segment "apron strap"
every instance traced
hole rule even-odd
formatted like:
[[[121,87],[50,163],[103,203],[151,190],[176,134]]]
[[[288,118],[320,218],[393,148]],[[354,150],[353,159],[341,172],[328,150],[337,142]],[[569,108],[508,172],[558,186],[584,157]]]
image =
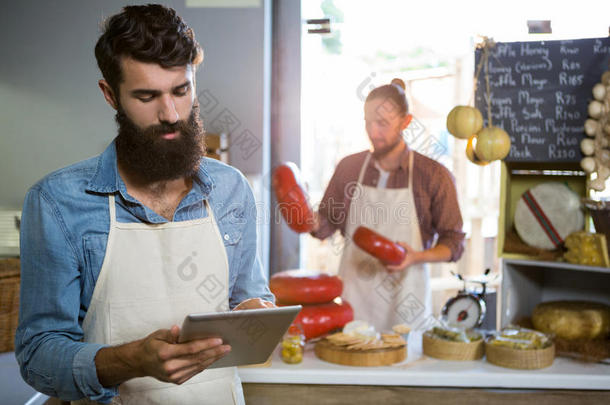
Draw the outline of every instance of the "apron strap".
[[[209,216],[213,222],[216,222],[215,219],[214,213],[211,207],[211,205],[206,198],[205,200],[204,198],[203,203]]]
[[[414,160],[413,153],[410,149],[409,154],[409,172],[408,179],[407,188],[411,187],[413,175],[413,164]],[[358,179],[357,183],[362,183],[365,171],[368,166],[370,159],[372,155],[370,152],[366,157],[363,165],[361,168]]]
[[[366,168],[367,168],[370,161],[370,159],[372,155],[370,152],[366,157],[363,165],[361,168],[358,178],[357,183],[361,184],[364,177],[364,175]]]
[[[109,194],[108,199],[109,208],[110,226],[113,227],[116,223],[116,215],[115,198],[114,194]]]
[[[412,183],[413,173],[413,162],[414,160],[413,156],[414,154],[412,150],[410,150],[409,153],[409,171],[407,188],[411,187]]]

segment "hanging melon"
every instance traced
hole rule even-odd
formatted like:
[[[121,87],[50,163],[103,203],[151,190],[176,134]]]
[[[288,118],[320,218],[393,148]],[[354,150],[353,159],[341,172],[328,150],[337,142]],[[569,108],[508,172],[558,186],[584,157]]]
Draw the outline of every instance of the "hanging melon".
[[[477,108],[468,106],[455,106],[447,116],[447,128],[450,133],[456,137],[462,139],[469,139],[472,135],[477,133],[483,127],[483,120],[481,112]]]
[[[488,165],[491,162],[482,160],[476,155],[475,151],[475,147],[473,143],[476,139],[477,135],[475,134],[469,138],[466,148],[466,155],[469,161],[470,161],[475,164],[482,166]]]
[[[495,45],[495,41],[485,37],[483,43],[477,46],[482,48],[483,53],[476,69],[473,94],[475,93],[479,75],[483,69],[485,73],[487,112],[487,127],[483,129],[483,116],[477,108],[463,105],[454,107],[447,117],[447,129],[454,136],[461,139],[467,139],[466,156],[471,162],[484,167],[492,161],[504,159],[510,153],[511,141],[510,136],[501,128],[493,126],[492,119],[491,104],[492,96],[489,77],[489,61],[490,51]]]
[[[476,155],[481,159],[487,161],[492,161],[505,158],[508,154],[510,150],[511,142],[510,137],[502,128],[491,126],[482,129],[477,135],[477,141],[475,149]]]

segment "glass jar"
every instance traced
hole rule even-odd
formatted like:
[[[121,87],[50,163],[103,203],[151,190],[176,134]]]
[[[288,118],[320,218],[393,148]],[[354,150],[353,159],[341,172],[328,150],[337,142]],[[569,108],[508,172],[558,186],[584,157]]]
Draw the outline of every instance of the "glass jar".
[[[305,343],[305,337],[301,325],[295,324],[290,326],[282,341],[281,353],[281,357],[284,362],[290,364],[297,364],[302,362]]]

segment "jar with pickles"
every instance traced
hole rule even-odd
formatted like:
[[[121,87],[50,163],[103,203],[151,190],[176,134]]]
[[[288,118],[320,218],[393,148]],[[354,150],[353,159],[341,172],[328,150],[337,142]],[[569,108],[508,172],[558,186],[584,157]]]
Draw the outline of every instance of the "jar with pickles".
[[[303,330],[301,326],[297,324],[292,324],[289,328],[286,334],[284,335],[281,346],[281,357],[284,362],[290,364],[297,364],[302,362],[305,343],[305,338]]]

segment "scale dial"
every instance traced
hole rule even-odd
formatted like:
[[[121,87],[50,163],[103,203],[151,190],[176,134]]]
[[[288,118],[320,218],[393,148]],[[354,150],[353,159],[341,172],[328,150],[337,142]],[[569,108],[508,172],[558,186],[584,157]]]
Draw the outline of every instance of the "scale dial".
[[[448,324],[452,326],[467,329],[475,328],[480,325],[484,317],[486,308],[485,303],[483,300],[471,294],[459,294],[447,302],[442,312]]]

